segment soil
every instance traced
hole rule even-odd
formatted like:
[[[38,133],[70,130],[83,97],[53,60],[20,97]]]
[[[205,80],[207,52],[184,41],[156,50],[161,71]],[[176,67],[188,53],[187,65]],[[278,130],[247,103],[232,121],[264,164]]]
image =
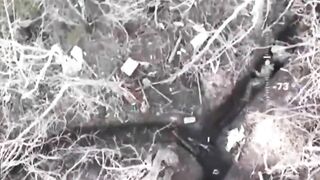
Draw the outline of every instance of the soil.
[[[247,15],[239,15],[221,35],[222,42],[218,40],[214,41],[207,52],[184,73],[179,74],[184,68],[189,66],[195,57],[193,48],[189,42],[198,33],[192,28],[193,24],[203,24],[207,31],[216,30],[230,14],[229,5],[217,6],[221,3],[229,3],[233,8],[235,1],[218,1],[202,0],[188,10],[183,6],[171,9],[181,1],[162,2],[157,7],[151,5],[141,11],[144,16],[134,18],[130,20],[126,19],[113,20],[110,14],[114,9],[110,6],[95,3],[91,0],[86,1],[86,18],[80,18],[77,9],[70,10],[70,4],[63,0],[58,0],[54,3],[43,5],[46,10],[45,18],[18,30],[19,43],[32,44],[31,42],[40,41],[43,48],[49,49],[55,44],[59,44],[65,54],[69,54],[71,49],[77,44],[85,53],[86,68],[91,70],[79,72],[78,78],[117,82],[121,85],[109,89],[93,87],[83,88],[82,91],[99,100],[99,103],[76,102],[78,97],[63,97],[51,113],[58,115],[57,119],[64,119],[47,132],[50,138],[62,133],[65,127],[73,133],[84,135],[100,130],[99,137],[105,141],[100,145],[96,140],[92,140],[92,144],[102,147],[106,146],[116,148],[116,144],[112,143],[115,137],[120,140],[116,143],[125,144],[133,144],[139,149],[147,148],[155,143],[159,145],[172,145],[176,147],[175,151],[181,158],[180,165],[182,170],[172,176],[174,180],[185,179],[221,179],[228,174],[229,168],[233,169],[231,173],[240,174],[247,178],[247,172],[239,172],[238,167],[232,165],[231,155],[225,152],[223,148],[225,132],[243,122],[247,111],[263,111],[268,106],[289,106],[288,103],[299,90],[300,85],[296,83],[292,75],[280,68],[286,68],[285,64],[280,65],[269,83],[270,89],[268,95],[269,103],[264,100],[266,88],[259,89],[254,92],[253,100],[247,103],[241,100],[252,77],[252,71],[260,69],[263,63],[262,56],[270,49],[258,47],[265,46],[265,37],[261,36],[261,29],[257,28],[246,36],[239,44],[235,44],[233,53],[231,48],[223,53],[219,58],[220,66],[216,72],[206,64],[214,59],[219,48],[223,47],[223,41],[228,41],[238,36],[240,23],[244,31],[248,30],[251,20]],[[26,102],[19,96],[12,93],[10,119],[19,119],[37,102]],[[277,23],[272,28],[272,39],[286,39],[282,34],[292,22],[292,14],[287,14],[282,23]],[[139,66],[132,76],[126,76],[119,68],[129,58],[148,65]],[[274,7],[267,20],[268,25],[274,23],[286,6],[285,1],[272,1]],[[52,101],[54,95],[49,93],[56,90],[46,86],[44,81],[41,87],[43,93],[39,90],[39,99]],[[191,145],[198,151],[192,152],[189,148],[182,149],[179,143],[180,139],[172,134],[172,128],[186,141],[198,142]],[[159,136],[156,142],[152,142],[155,132],[168,124],[173,125]],[[191,116],[196,117],[196,123],[190,124],[184,124],[183,119]],[[280,83],[288,83],[289,87],[286,91],[278,87]],[[151,80],[152,86],[147,87],[142,84],[145,79]],[[178,46],[180,55],[173,51],[178,39],[180,42]],[[199,146],[209,146],[212,150],[208,152]],[[214,169],[219,169],[218,175],[211,174]],[[183,27],[176,26],[175,22],[183,22]],[[48,153],[57,147],[48,146]],[[53,19],[57,14],[65,19]],[[173,59],[169,60],[171,53],[175,53]],[[173,81],[164,82],[173,77]],[[80,108],[75,110],[71,108],[76,106]],[[95,167],[90,169],[95,174]],[[65,133],[68,137],[73,135]]]

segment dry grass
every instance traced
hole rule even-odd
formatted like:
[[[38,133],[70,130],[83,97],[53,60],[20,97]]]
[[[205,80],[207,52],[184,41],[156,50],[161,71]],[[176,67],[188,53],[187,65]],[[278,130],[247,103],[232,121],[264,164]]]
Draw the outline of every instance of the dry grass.
[[[121,86],[124,80],[117,74],[108,74],[109,78],[102,78],[97,75],[93,78],[94,70],[86,63],[76,76],[70,76],[62,73],[59,62],[70,59],[66,52],[56,44],[54,37],[49,37],[47,42],[42,42],[43,37],[37,36],[28,44],[18,41],[19,24],[30,23],[23,15],[17,16],[11,21],[12,12],[16,11],[10,0],[2,0],[1,22],[6,24],[2,26],[0,44],[0,82],[1,110],[0,114],[2,127],[0,143],[0,150],[1,168],[4,179],[9,178],[9,170],[18,165],[23,165],[24,169],[32,179],[61,179],[72,176],[77,176],[89,161],[94,159],[97,163],[106,164],[107,159],[111,161],[108,167],[103,165],[100,170],[116,179],[137,179],[145,170],[149,171],[155,168],[132,146],[121,145],[117,148],[78,147],[74,141],[69,148],[58,147],[48,154],[44,154],[34,151],[45,143],[48,136],[59,132],[69,123],[75,121],[89,121],[92,114],[99,114],[97,106],[104,107],[116,116],[121,112],[122,96],[129,92]],[[259,30],[264,22],[265,18],[262,13],[266,6],[263,0],[254,1],[246,0],[240,2],[219,0],[212,2],[203,1],[196,9],[196,1],[176,2],[171,2],[171,8],[179,10],[182,16],[189,20],[189,25],[200,24],[201,10],[211,11],[205,7],[215,7],[219,11],[211,12],[211,16],[216,18],[216,23],[205,20],[211,36],[198,53],[186,48],[190,56],[190,60],[182,62],[183,68],[169,74],[167,79],[156,83],[164,83],[171,82],[183,74],[199,72],[204,76],[215,74],[220,70],[233,72],[232,77],[232,82],[239,76],[249,59],[250,51],[255,48],[256,43],[249,35]],[[304,86],[303,90],[295,100],[301,108],[295,108],[288,110],[286,114],[292,114],[296,116],[268,116],[264,114],[254,117],[258,119],[267,119],[275,123],[271,127],[278,127],[277,123],[279,119],[283,120],[278,131],[285,140],[274,145],[277,149],[270,149],[276,154],[281,152],[277,159],[282,159],[270,171],[282,170],[290,168],[295,169],[302,165],[307,166],[311,174],[317,166],[317,155],[318,147],[312,143],[319,136],[317,128],[309,129],[311,124],[316,124],[318,117],[310,108],[305,112],[301,111],[312,104],[316,104],[319,96],[318,79],[319,38],[318,21],[315,11],[311,11],[307,16],[311,26],[310,33],[301,36],[305,42],[310,42],[308,46],[296,53],[300,56],[289,65],[293,69],[302,65],[310,70],[309,75],[302,77],[297,77]],[[100,10],[98,14],[86,10],[79,0],[77,5],[70,0],[64,0],[50,1],[44,0],[35,5],[42,5],[40,31],[50,31],[57,21],[71,26],[82,27],[89,18],[91,22],[98,21],[105,21],[110,27],[124,29],[125,22],[140,20],[147,21],[146,6],[161,8],[157,1],[108,0],[98,4],[92,3],[86,6],[96,7]],[[114,157],[121,155],[120,148],[128,148],[135,159],[128,159],[136,164],[120,162]],[[160,29],[165,22],[157,12],[151,19],[156,27]],[[296,154],[309,157],[292,163],[292,157]],[[66,47],[75,45],[79,41],[72,36]],[[291,139],[300,135],[304,135],[301,141],[291,144]],[[291,147],[296,149],[292,156],[287,154],[287,147]],[[185,31],[194,37],[195,32],[186,25]],[[65,161],[69,163],[64,170],[59,167]],[[129,43],[129,35],[125,33],[125,42]],[[258,141],[268,142],[264,138]],[[107,99],[104,94],[111,94]],[[270,147],[269,143],[263,147]],[[66,118],[72,114],[72,118]],[[79,34],[83,33],[80,29]],[[66,159],[70,157],[75,159]]]
[[[46,143],[46,138],[50,135],[54,135],[62,131],[66,124],[70,124],[73,119],[88,121],[93,113],[98,113],[97,106],[102,106],[108,108],[116,114],[120,111],[111,105],[121,104],[120,98],[125,91],[120,88],[121,82],[115,79],[93,79],[89,76],[93,71],[86,65],[77,76],[70,76],[61,72],[59,61],[72,60],[57,44],[52,44],[50,49],[45,49],[42,43],[38,44],[40,37],[35,39],[33,43],[26,44],[17,42],[18,28],[15,28],[17,23],[29,21],[21,16],[10,22],[11,14],[16,10],[11,1],[3,0],[1,4],[3,15],[1,20],[6,23],[7,30],[3,29],[0,44],[0,52],[1,60],[0,65],[1,93],[1,125],[3,130],[1,134],[0,153],[2,179],[9,179],[9,170],[21,164],[28,176],[18,178],[35,179],[63,179],[67,177],[72,179],[76,178],[83,168],[90,162],[105,164],[107,160],[111,160],[110,167],[103,166],[95,169],[108,175],[109,178],[122,179],[135,178],[143,170],[150,170],[151,165],[144,161],[133,146],[119,145],[118,149],[98,148],[94,146],[86,148],[77,147],[75,142],[69,147],[53,149],[48,155],[37,151]],[[53,17],[61,20],[65,20],[69,23],[80,23],[84,15],[71,8],[71,1],[55,1],[55,9],[53,8],[54,4],[47,1],[42,1],[44,12],[41,17],[43,21],[43,30],[54,21]],[[113,21],[123,21],[139,17],[142,9],[138,7],[140,3],[131,3],[127,1],[112,1],[107,4],[113,16],[108,16]],[[121,155],[120,149],[126,149],[132,153],[132,159],[124,163],[114,158]],[[114,94],[108,100],[101,99],[105,93]],[[74,114],[73,118],[66,119],[67,114]],[[69,163],[66,168],[58,167],[65,163]],[[53,13],[68,13],[59,16]],[[126,165],[135,160],[134,165]],[[57,11],[60,5],[61,11]],[[58,135],[58,139],[64,138]]]
[[[199,72],[204,74],[209,73],[214,76],[219,69],[232,72],[232,80],[235,81],[241,73],[247,66],[243,66],[244,63],[247,64],[249,60],[248,56],[258,43],[253,40],[251,35],[258,31],[262,26],[265,19],[263,14],[265,6],[264,1],[256,1],[246,0],[237,4],[236,4],[231,1],[225,1],[221,2],[218,0],[208,4],[204,3],[201,5],[219,9],[217,11],[211,12],[212,16],[216,18],[214,23],[205,21],[204,25],[211,24],[206,30],[210,34],[209,39],[202,44],[202,48],[198,51],[191,52],[191,60],[184,63],[182,69],[170,75],[168,79],[156,83],[154,84],[172,82],[180,76],[186,73],[191,72],[195,73]],[[217,7],[217,5],[225,2],[228,6]],[[196,24],[200,22],[192,22],[192,16],[189,21]],[[205,9],[205,7],[199,7]],[[251,13],[251,16],[247,15]]]
[[[255,154],[257,159],[252,161],[257,166],[264,166],[263,171],[275,175],[275,178],[286,179],[290,178],[295,179],[299,178],[307,179],[318,178],[320,164],[319,161],[319,114],[318,116],[319,108],[319,42],[319,13],[317,9],[320,5],[319,2],[311,1],[305,2],[295,1],[292,10],[301,17],[297,36],[303,43],[298,44],[299,48],[296,49],[293,55],[294,58],[286,67],[295,78],[301,87],[299,92],[290,102],[289,107],[276,107],[265,112],[250,112],[248,115],[249,123],[253,133],[248,136],[248,141],[246,149],[249,153]],[[304,25],[311,27],[306,31],[302,31]],[[252,170],[257,167],[249,165]]]

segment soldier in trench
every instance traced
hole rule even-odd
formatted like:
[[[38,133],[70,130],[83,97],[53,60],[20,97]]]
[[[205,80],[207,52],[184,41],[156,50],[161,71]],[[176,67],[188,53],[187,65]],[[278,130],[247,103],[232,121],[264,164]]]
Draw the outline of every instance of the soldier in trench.
[[[253,89],[261,88],[266,85],[266,84],[274,71],[274,63],[271,62],[271,56],[267,55],[265,55],[264,58],[265,61],[260,71],[261,72],[255,71],[255,73],[256,77],[251,80],[250,81],[247,86],[247,88],[244,96],[242,100],[246,102],[248,102],[251,98],[252,93]]]

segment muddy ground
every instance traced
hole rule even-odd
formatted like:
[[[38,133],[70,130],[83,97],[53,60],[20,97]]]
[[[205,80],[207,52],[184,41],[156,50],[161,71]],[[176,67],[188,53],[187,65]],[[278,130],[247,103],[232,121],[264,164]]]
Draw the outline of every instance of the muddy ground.
[[[54,161],[38,160],[37,169],[46,172],[52,171],[51,179],[74,178],[78,172],[75,168],[86,169],[89,173],[78,176],[82,178],[98,178],[101,166],[95,162],[74,166],[81,158],[77,151],[84,147],[93,147],[116,149],[123,145],[132,145],[117,150],[119,162],[124,169],[128,164],[142,164],[149,154],[153,154],[153,160],[167,146],[178,155],[179,160],[163,159],[166,169],[158,172],[147,170],[136,175],[128,174],[124,175],[111,168],[101,172],[109,179],[143,176],[139,179],[149,179],[155,173],[158,179],[205,179],[225,179],[249,178],[250,166],[243,162],[250,157],[250,145],[242,159],[229,170],[233,163],[232,156],[225,149],[227,131],[246,123],[248,112],[264,112],[276,107],[290,107],[298,101],[293,100],[305,82],[296,81],[296,76],[303,76],[304,72],[295,69],[288,65],[294,63],[296,46],[300,41],[294,37],[307,30],[297,21],[300,17],[290,10],[291,1],[269,1],[269,5],[245,1],[202,0],[190,1],[101,1],[91,0],[21,1],[17,0],[12,3],[1,1],[3,22],[1,38],[14,41],[21,45],[11,52],[15,62],[1,62],[0,67],[4,73],[0,75],[3,80],[1,117],[3,129],[12,128],[9,132],[3,130],[2,140],[12,141],[19,138],[28,141],[36,136],[44,143],[37,147],[21,146],[21,148],[49,156],[58,155],[61,159]],[[267,84],[253,90],[248,100],[242,100],[248,90],[248,85],[258,76],[253,72],[262,70],[266,53],[275,61],[275,67]],[[69,56],[74,46],[80,47],[84,53],[84,62],[79,71],[72,75],[65,74],[62,65],[58,63],[59,56]],[[11,172],[28,173],[27,162],[15,165],[6,165],[5,179],[18,179]],[[121,66],[130,58],[140,63],[130,77],[122,71]],[[196,48],[190,43],[201,30],[209,33],[208,37]],[[61,48],[53,53],[54,60],[48,64],[45,53],[57,45]],[[25,179],[41,178],[34,169]],[[87,140],[78,138],[99,131],[96,139],[90,136]],[[270,52],[276,45],[290,47],[284,50]],[[184,117],[195,117],[196,121],[189,124],[184,123]],[[2,50],[8,50],[12,45],[3,43]],[[43,78],[37,81],[38,75],[44,70]],[[34,118],[40,119],[41,123],[31,126],[35,122]],[[58,141],[53,137],[69,137]],[[16,72],[22,63],[22,73]],[[256,157],[258,166],[262,164],[260,159]],[[111,160],[116,155],[106,154]],[[26,74],[25,80],[21,80],[22,74]],[[265,35],[268,28],[272,33]],[[124,158],[135,159],[125,162]],[[115,165],[109,162],[106,166]],[[131,146],[139,149],[134,151]],[[15,123],[19,125],[10,127]]]

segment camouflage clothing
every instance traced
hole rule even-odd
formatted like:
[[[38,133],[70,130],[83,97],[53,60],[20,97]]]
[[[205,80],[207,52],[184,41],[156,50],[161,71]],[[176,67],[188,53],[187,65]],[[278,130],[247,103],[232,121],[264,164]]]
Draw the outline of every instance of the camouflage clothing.
[[[249,101],[251,96],[252,90],[254,88],[262,88],[260,87],[267,85],[265,84],[269,81],[270,75],[271,77],[273,70],[274,72],[274,65],[269,59],[267,60],[266,60],[264,65],[262,67],[260,71],[261,72],[255,71],[256,77],[251,80],[248,85],[244,96],[243,99],[245,101]]]

